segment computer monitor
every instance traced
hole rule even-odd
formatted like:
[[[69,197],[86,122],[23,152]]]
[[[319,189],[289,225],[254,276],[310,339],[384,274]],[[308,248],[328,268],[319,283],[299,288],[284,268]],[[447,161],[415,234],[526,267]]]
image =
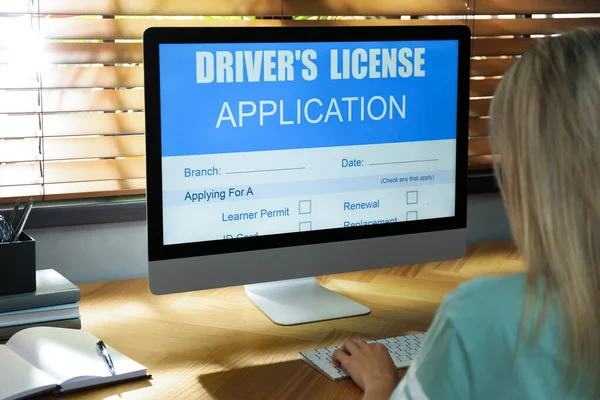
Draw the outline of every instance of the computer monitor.
[[[470,30],[464,26],[403,27],[151,28],[144,33],[144,48],[149,282],[151,293],[162,294],[243,285],[250,300],[276,323],[286,325],[368,313],[370,309],[319,285],[314,276],[459,258],[466,249],[466,190],[469,101]]]

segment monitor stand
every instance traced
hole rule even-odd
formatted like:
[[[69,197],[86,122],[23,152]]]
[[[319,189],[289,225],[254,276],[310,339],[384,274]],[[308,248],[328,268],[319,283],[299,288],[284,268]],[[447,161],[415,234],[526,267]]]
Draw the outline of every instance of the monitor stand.
[[[320,285],[316,278],[312,277],[255,284],[245,285],[245,291],[251,302],[276,324],[281,325],[293,325],[341,318],[368,314],[370,309]]]

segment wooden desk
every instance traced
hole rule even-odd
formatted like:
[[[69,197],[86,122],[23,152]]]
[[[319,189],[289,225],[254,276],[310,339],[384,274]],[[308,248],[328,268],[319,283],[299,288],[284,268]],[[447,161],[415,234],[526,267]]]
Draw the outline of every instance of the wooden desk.
[[[512,244],[504,242],[470,246],[467,257],[460,260],[323,277],[321,281],[324,285],[370,307],[373,312],[366,316],[288,327],[276,326],[248,301],[242,287],[237,287],[159,297],[149,294],[147,280],[143,279],[82,285],[81,309],[84,328],[147,367],[154,378],[150,381],[136,382],[79,394],[70,398],[99,399],[217,399],[221,400],[284,399],[359,399],[361,391],[350,381],[332,383],[298,359],[298,351],[338,344],[354,334],[370,339],[383,338],[426,330],[444,296],[463,281],[482,274],[504,274],[522,270],[523,266]]]

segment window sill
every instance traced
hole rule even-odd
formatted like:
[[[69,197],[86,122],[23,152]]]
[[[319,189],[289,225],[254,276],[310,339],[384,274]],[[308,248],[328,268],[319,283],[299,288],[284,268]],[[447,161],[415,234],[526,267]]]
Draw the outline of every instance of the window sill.
[[[27,230],[69,226],[142,221],[146,220],[146,204],[144,195],[120,198],[49,202],[42,203],[33,208],[27,226]],[[478,171],[469,173],[467,188],[469,195],[499,192],[493,171]],[[0,211],[4,215],[10,216],[10,207],[4,206]]]
[[[125,222],[142,221],[146,219],[146,204],[144,196],[130,196],[132,197],[95,199],[76,201],[59,201],[38,203],[32,210],[26,226],[26,230],[49,228],[56,227]],[[11,216],[11,207],[4,205],[0,213],[6,216]]]

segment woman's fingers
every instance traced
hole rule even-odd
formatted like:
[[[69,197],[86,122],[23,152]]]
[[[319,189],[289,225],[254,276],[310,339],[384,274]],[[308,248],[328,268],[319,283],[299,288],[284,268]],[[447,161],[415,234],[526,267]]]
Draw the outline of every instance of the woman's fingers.
[[[344,365],[349,361],[351,356],[341,349],[334,351],[332,355],[332,363],[337,367]]]
[[[360,348],[360,346],[358,342],[351,338],[351,339],[346,340],[346,341],[342,347],[341,350],[345,351],[348,354],[352,355],[352,354],[357,352]]]
[[[353,340],[356,345],[360,348],[366,347],[368,345],[365,339],[364,339],[360,337],[357,337],[350,339]]]

